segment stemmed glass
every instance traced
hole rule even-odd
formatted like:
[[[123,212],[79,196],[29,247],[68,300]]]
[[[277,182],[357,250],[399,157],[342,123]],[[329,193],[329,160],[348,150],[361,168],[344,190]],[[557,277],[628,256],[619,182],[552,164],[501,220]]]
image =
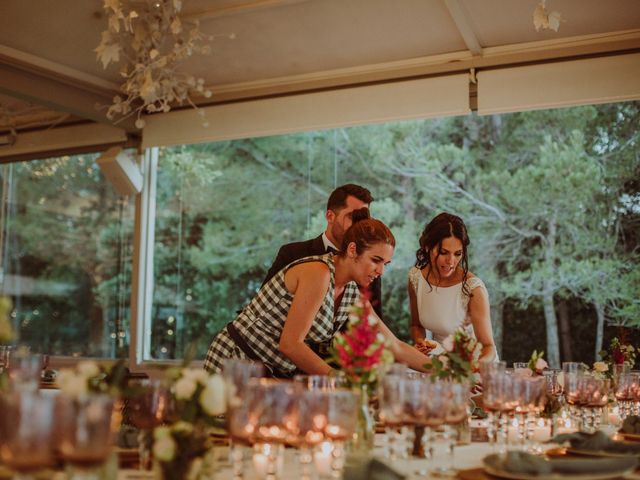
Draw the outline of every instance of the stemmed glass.
[[[257,379],[249,381],[257,384],[257,394],[251,403],[249,413],[250,418],[255,419],[255,429],[253,434],[254,444],[254,465],[257,475],[268,480],[274,480],[279,477],[282,467],[284,448],[284,444],[293,442],[298,435],[299,413],[297,403],[296,389],[293,383],[273,381],[266,379]]]
[[[541,400],[546,388],[546,380],[542,377],[522,377],[513,379],[513,387],[515,395],[517,395],[517,403],[515,407],[515,413],[518,420],[518,442],[522,450],[528,450],[532,431],[531,414],[538,410]]]
[[[112,429],[113,399],[105,394],[87,394],[77,398],[62,395],[58,398],[59,442],[60,454],[64,461],[73,467],[73,479],[94,479],[99,477],[93,469],[104,463],[110,452],[113,434]]]
[[[418,447],[422,447],[421,443],[426,425],[426,421],[429,411],[427,398],[429,394],[428,387],[428,381],[425,374],[409,374],[405,380],[404,385],[405,396],[403,418],[403,428],[408,428],[408,447],[404,454],[403,458],[408,458]],[[417,433],[422,431],[421,436]]]
[[[392,460],[405,457],[407,450],[407,440],[406,435],[407,431],[403,427],[404,417],[405,387],[406,375],[402,374],[387,374],[380,380],[378,388],[379,408],[379,413],[380,419],[384,422],[386,437],[386,454]]]
[[[488,436],[490,444],[495,447],[497,435],[501,395],[501,379],[506,370],[506,362],[502,361],[498,362],[483,360],[479,365],[483,388],[483,404],[484,408],[488,413]]]
[[[598,378],[591,376],[585,376],[579,385],[583,416],[583,425],[584,431],[592,433],[599,429],[604,406],[608,403],[610,386],[610,379]]]
[[[640,413],[639,411],[640,399],[640,373],[627,371],[620,374],[615,392],[615,396],[619,406],[620,415],[622,420],[626,419],[627,416]]]
[[[13,478],[23,480],[32,479],[37,471],[54,465],[53,451],[54,417],[54,397],[44,396],[36,392],[25,390],[14,392],[0,396],[0,458],[2,462],[18,474]]]
[[[463,382],[459,383],[449,381],[444,383],[445,387],[447,400],[446,411],[444,419],[444,439],[447,444],[447,453],[448,461],[446,467],[436,468],[435,472],[442,476],[454,476],[458,473],[455,467],[455,446],[457,442],[457,437],[455,434],[455,428],[459,425],[466,421],[469,414],[468,409],[468,403],[470,396],[470,386],[468,382]]]
[[[10,351],[7,368],[11,387],[13,390],[30,391],[37,391],[39,387],[42,372],[44,364],[44,359],[43,355],[30,353],[29,349],[21,348]]]
[[[359,396],[351,390],[342,389],[338,389],[327,393],[327,412],[326,417],[327,423],[324,432],[326,441],[320,445],[320,453],[330,453],[331,457],[331,476],[334,478],[341,478],[342,472],[344,467],[345,453],[345,443],[348,439],[352,438],[356,430],[359,402]]]
[[[168,420],[172,410],[170,389],[165,381],[157,379],[144,379],[133,385],[133,392],[127,402],[129,417],[129,421],[141,431],[138,438],[139,448],[139,467],[142,471],[151,469],[151,456],[152,432],[154,428],[163,424]]]
[[[264,377],[264,366],[260,363],[242,359],[228,359],[223,364],[222,374],[227,388],[227,411],[226,415],[230,437],[230,447],[229,454],[233,469],[234,480],[244,478],[245,449],[250,445],[250,437],[253,433],[251,424],[247,423],[248,413],[248,407],[244,397],[250,379]]]

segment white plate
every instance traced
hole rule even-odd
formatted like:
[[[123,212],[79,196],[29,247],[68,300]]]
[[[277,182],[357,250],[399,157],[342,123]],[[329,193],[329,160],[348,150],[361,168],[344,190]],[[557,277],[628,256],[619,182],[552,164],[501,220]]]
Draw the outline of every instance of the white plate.
[[[491,466],[484,465],[484,471],[489,474],[501,478],[513,480],[602,480],[620,478],[633,472],[636,468],[632,468],[625,470],[612,473],[588,474],[567,474],[535,475],[520,473],[514,473],[492,468]]]

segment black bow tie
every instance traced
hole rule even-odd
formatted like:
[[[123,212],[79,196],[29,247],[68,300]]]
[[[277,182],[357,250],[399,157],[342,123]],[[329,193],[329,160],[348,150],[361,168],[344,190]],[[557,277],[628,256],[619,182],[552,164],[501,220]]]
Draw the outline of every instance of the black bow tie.
[[[326,251],[326,253],[330,253],[335,254],[338,252],[336,249],[330,246],[327,246]]]

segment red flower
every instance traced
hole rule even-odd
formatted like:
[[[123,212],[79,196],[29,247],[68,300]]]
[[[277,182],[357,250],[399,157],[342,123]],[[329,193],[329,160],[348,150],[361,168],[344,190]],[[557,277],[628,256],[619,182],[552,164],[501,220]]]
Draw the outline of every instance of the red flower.
[[[619,349],[615,349],[612,355],[613,359],[613,363],[616,365],[621,365],[625,363],[626,357],[624,353]]]

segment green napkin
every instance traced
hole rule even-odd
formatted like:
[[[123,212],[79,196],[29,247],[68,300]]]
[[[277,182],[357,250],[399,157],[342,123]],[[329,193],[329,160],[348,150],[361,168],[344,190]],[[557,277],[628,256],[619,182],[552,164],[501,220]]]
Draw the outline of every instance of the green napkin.
[[[599,473],[624,472],[637,466],[637,460],[633,457],[605,458],[581,458],[549,459],[518,451],[510,451],[505,454],[495,454],[487,456],[483,460],[484,464],[496,470],[517,474],[538,475],[564,474]]]
[[[629,416],[624,419],[620,432],[630,434],[640,434],[640,416],[632,415],[634,416]]]
[[[625,442],[612,441],[604,432],[599,431],[592,434],[582,432],[578,432],[569,434],[561,434],[556,436],[549,441],[551,443],[557,443],[561,444],[567,442],[571,443],[571,447],[577,450],[596,451],[600,451],[608,453],[624,454],[640,456],[640,444],[636,444]]]
[[[352,455],[348,457],[345,465],[343,479],[346,480],[401,480],[406,477],[394,470],[384,462],[366,455]]]

